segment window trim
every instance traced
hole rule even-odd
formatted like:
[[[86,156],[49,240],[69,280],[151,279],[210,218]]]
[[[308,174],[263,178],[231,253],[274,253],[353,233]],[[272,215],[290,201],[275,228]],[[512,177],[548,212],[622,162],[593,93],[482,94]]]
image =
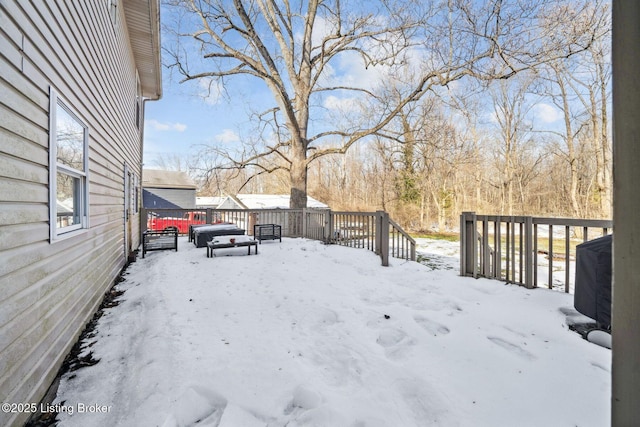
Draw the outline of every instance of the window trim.
[[[117,28],[118,22],[119,6],[119,1],[117,0],[108,0],[109,15],[113,26],[115,28]]]
[[[142,95],[141,84],[137,68],[135,73],[136,79],[136,84],[135,107],[135,119],[136,127],[140,132],[143,121],[143,100]]]
[[[50,86],[49,125],[49,200],[50,242],[70,237],[89,228],[89,128],[67,101],[58,94],[54,88]],[[62,108],[69,115],[83,128],[83,170],[78,170],[57,162],[57,120],[58,108]],[[58,227],[57,216],[57,181],[58,171],[80,180],[79,201],[78,200],[80,223],[64,227]]]

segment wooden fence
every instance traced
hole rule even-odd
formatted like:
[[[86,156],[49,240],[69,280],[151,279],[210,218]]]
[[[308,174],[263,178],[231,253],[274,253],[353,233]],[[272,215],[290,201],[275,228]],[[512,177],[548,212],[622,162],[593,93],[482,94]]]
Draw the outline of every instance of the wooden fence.
[[[141,234],[148,228],[152,218],[161,218],[163,227],[174,226],[184,234],[186,228],[178,225],[185,222],[185,215],[192,218],[191,222],[200,223],[230,222],[246,230],[250,236],[253,232],[253,224],[276,224],[282,226],[282,237],[302,237],[322,241],[326,243],[370,250],[379,255],[384,266],[388,266],[390,257],[411,260],[416,260],[415,240],[411,237],[383,211],[371,212],[336,212],[324,209],[208,209],[142,209],[141,218]]]
[[[575,245],[612,232],[612,220],[597,220],[519,216],[477,215],[473,212],[463,212],[460,219],[460,273],[464,276],[481,277],[502,280],[531,288],[537,287],[546,279],[549,289],[559,286],[568,294],[573,288],[572,273],[575,273]],[[562,274],[563,278],[557,279],[558,273]]]

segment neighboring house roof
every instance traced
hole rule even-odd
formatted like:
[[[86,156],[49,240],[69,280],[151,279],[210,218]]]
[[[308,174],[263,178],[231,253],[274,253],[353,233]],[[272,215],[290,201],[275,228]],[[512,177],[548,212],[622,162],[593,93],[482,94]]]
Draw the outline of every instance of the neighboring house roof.
[[[229,195],[221,198],[220,202],[214,207],[217,209],[249,209],[243,203],[234,196]]]
[[[213,197],[196,197],[196,206],[201,207],[199,206],[210,207],[215,208],[219,206],[225,198],[224,196],[217,196]]]
[[[183,189],[196,189],[197,187],[191,178],[184,172],[174,171],[159,170],[143,169],[142,186],[144,188],[160,188]]]
[[[68,199],[64,201],[57,200],[56,202],[57,206],[56,210],[57,212],[57,216],[62,216],[69,215],[73,214],[73,199]]]
[[[266,194],[238,194],[234,196],[230,195],[221,197],[196,197],[196,205],[198,206],[222,209],[226,208],[231,209],[285,209],[290,207],[290,195]],[[330,207],[308,195],[307,207],[311,208],[326,209]]]
[[[266,194],[237,194],[235,197],[245,206],[249,209],[289,208],[290,204],[290,195]],[[329,206],[317,200],[310,196],[307,196],[307,207],[312,208],[328,209]]]
[[[160,0],[123,0],[123,5],[128,32],[139,76],[143,97],[156,100],[162,96],[162,84],[160,50]]]

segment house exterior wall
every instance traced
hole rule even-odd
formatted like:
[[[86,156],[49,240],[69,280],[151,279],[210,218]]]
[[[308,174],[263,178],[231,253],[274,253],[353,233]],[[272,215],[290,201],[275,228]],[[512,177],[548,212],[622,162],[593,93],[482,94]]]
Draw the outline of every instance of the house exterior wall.
[[[640,256],[640,226],[637,213],[640,209],[640,194],[637,187],[640,179],[640,87],[638,72],[640,65],[640,6],[638,2],[613,0],[613,17],[612,63],[613,77],[613,139],[614,191],[613,220],[615,227],[613,242],[612,383],[612,414],[611,423],[613,427],[638,425],[640,417],[640,357],[640,278],[638,274],[638,260]]]
[[[139,247],[139,216],[134,199],[141,191],[128,191],[125,198],[125,172],[134,183],[140,183],[142,158],[141,145],[142,120],[136,122],[139,90],[136,83],[136,68],[123,7],[113,9],[111,1],[40,1],[0,0],[0,161],[0,396],[3,403],[39,402],[51,383],[65,356],[126,263],[125,246]],[[88,128],[88,226],[63,238],[50,238],[49,169],[50,94],[52,89],[69,105]],[[24,422],[30,414],[0,412],[0,425],[16,425]],[[130,230],[126,233],[125,200],[129,201]]]
[[[184,209],[192,209],[196,208],[196,189],[181,189],[159,188],[153,188],[145,187],[144,190],[157,196],[167,201]],[[153,209],[154,208],[158,208],[161,206],[146,206],[150,202],[145,201],[145,208]]]
[[[245,208],[241,206],[232,199],[228,197],[224,199],[224,201],[216,208],[221,209],[242,209]]]

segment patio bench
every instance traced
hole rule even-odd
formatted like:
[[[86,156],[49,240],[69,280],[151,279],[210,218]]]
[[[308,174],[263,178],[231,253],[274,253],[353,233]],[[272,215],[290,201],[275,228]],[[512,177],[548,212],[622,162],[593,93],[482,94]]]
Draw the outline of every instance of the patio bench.
[[[245,235],[224,235],[222,236],[218,236],[211,241],[207,242],[207,258],[215,256],[214,249],[241,247],[248,246],[248,255],[251,255],[251,246],[255,246],[255,254],[258,255],[258,242]]]
[[[142,257],[145,257],[146,252],[150,251],[172,249],[178,250],[178,233],[177,229],[171,229],[167,230],[148,230],[143,233],[143,245]]]
[[[254,238],[258,240],[259,244],[263,240],[274,240],[278,239],[281,243],[282,239],[281,230],[281,226],[276,224],[255,224],[253,231]]]

